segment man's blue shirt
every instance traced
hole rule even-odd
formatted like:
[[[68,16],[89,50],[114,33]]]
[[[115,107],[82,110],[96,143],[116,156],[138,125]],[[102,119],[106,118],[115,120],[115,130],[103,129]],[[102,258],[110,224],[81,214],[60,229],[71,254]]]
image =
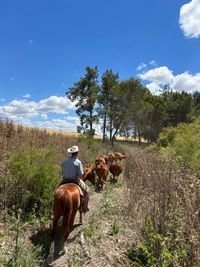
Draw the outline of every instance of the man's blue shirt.
[[[70,156],[69,158],[64,160],[62,166],[62,174],[64,179],[69,177],[72,178],[76,178],[78,176],[82,176],[83,174],[83,167],[81,162],[78,158],[77,160],[77,156]]]

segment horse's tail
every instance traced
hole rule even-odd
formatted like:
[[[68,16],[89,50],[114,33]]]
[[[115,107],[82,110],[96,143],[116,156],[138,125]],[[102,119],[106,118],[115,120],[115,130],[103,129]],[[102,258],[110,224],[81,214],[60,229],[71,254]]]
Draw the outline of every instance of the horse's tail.
[[[63,213],[63,223],[62,221],[63,227],[63,234],[65,240],[68,236],[70,232],[70,224],[72,209],[72,201],[68,192],[66,191],[63,196],[61,204],[62,205]]]
[[[68,216],[69,213],[70,215],[71,205],[71,200],[69,196],[68,192],[65,192],[62,199],[61,204],[61,205],[63,212],[63,216],[66,216],[64,217]]]

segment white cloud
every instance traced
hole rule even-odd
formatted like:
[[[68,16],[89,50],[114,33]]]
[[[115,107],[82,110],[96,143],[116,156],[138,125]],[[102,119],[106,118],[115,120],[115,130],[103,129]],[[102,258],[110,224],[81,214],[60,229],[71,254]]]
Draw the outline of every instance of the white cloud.
[[[47,120],[48,116],[47,114],[41,114],[41,118],[45,120]]]
[[[150,90],[152,94],[157,95],[159,95],[162,90],[162,87],[156,82],[152,82],[146,85],[146,87]]]
[[[76,131],[76,129],[77,125],[71,122],[67,122],[66,120],[60,119],[54,119],[50,120],[42,121],[37,121],[35,124],[36,127],[38,127],[52,129],[62,130],[71,131]]]
[[[193,75],[187,72],[182,73],[174,77],[173,82],[171,86],[172,86],[173,90],[178,91],[185,91],[191,93],[193,93],[195,91],[200,91],[200,73]]]
[[[65,119],[69,121],[73,121],[77,123],[78,122],[80,121],[79,117],[71,116],[67,116]]]
[[[52,97],[38,101],[40,102],[30,101],[26,100],[28,99],[13,100],[5,105],[1,105],[0,108],[0,117],[7,118],[16,122],[21,120],[21,116],[23,116],[23,119],[29,119],[33,118],[37,116],[42,116],[43,118],[47,118],[47,114],[49,113],[64,114],[68,114],[67,110],[70,109],[74,109],[74,103],[73,103],[66,97],[51,96]]]
[[[157,66],[157,64],[156,60],[153,60],[148,63],[153,66]]]
[[[28,102],[27,100],[21,99],[23,100],[12,100],[9,104],[2,106],[0,106],[0,116],[9,118],[12,117],[16,117],[22,115],[27,118],[30,118],[37,115],[38,114],[37,110],[37,106],[36,102],[30,101]]]
[[[147,80],[158,83],[159,84],[166,84],[170,83],[173,77],[172,71],[167,68],[166,66],[161,66],[163,67],[160,67],[149,70],[148,71],[138,75],[140,79]]]
[[[148,65],[144,63],[140,63],[140,64],[137,68],[137,70],[141,70],[145,68],[145,67]]]
[[[180,26],[183,31],[184,35],[189,38],[196,38],[200,37],[200,0],[193,0],[188,3],[183,5],[180,10],[180,15],[179,20]]]
[[[26,94],[21,97],[25,98],[30,98],[32,96],[30,94]]]
[[[38,112],[42,112],[47,113],[51,112],[52,113],[62,114],[66,114],[66,109],[74,109],[74,103],[73,103],[66,97],[52,96],[46,99],[38,101],[37,108]]]
[[[164,86],[166,85],[170,87],[173,91],[177,91],[179,92],[184,91],[189,93],[193,93],[195,91],[199,91],[200,93],[200,73],[192,74],[188,73],[190,72],[185,72],[177,75],[173,75],[173,74],[174,73],[165,66],[161,66],[163,67],[154,68],[143,73],[138,75],[138,77],[145,81],[150,81],[150,83],[147,83],[146,86],[153,94],[159,94]]]

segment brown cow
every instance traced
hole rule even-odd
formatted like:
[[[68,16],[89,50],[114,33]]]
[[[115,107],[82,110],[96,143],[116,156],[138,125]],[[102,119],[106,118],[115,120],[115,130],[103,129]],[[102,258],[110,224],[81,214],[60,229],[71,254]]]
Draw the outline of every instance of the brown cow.
[[[85,166],[84,170],[83,181],[85,182],[86,180],[90,181],[94,186],[96,181],[95,172],[95,168],[91,165],[93,164],[89,163]]]
[[[117,180],[119,176],[122,172],[122,167],[121,163],[114,163],[116,162],[112,163],[109,167],[109,170],[113,177],[112,180],[113,182],[117,182]]]
[[[116,161],[119,160],[120,161],[126,157],[125,154],[119,152],[115,152],[114,155],[115,155],[115,159]]]
[[[114,162],[116,158],[115,154],[112,152],[110,152],[107,154],[108,158],[108,164],[110,164]]]
[[[106,163],[105,159],[102,157],[98,157],[95,161],[95,171],[97,176],[99,180],[100,190],[103,190],[105,184],[107,183],[106,180],[109,173],[109,169],[107,164]]]

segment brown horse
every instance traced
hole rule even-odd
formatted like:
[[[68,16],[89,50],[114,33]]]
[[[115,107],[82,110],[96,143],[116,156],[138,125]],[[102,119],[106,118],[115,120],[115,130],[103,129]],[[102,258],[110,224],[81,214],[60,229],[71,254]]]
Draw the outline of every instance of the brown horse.
[[[61,216],[63,216],[62,223],[62,234],[61,238],[63,241],[63,252],[66,252],[66,241],[69,235],[73,229],[74,221],[77,211],[79,208],[80,216],[80,224],[82,224],[82,212],[80,208],[80,207],[82,203],[82,198],[80,194],[79,187],[75,184],[70,184],[64,184],[59,187],[56,191],[54,195],[53,214],[53,219],[52,236],[53,240],[55,240],[56,230],[58,222]]]

